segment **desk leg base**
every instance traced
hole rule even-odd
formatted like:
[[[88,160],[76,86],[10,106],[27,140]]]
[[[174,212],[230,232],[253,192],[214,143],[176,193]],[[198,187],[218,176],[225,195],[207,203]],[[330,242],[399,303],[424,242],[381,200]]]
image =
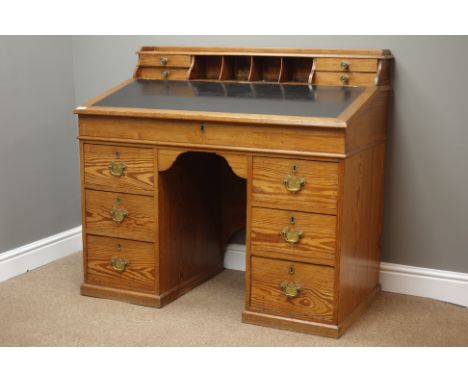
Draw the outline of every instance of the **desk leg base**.
[[[92,297],[108,299],[140,305],[152,307],[161,307],[161,304],[159,296],[150,293],[146,293],[130,291],[108,287],[101,286],[83,283],[80,289],[82,295]]]
[[[159,308],[171,302],[224,270],[223,266],[219,266],[191,278],[181,283],[175,287],[159,295],[149,293],[137,292],[114,288],[84,283],[81,286],[80,290],[82,295],[87,296],[115,300],[140,305]]]
[[[274,328],[317,335],[335,338],[339,338],[341,334],[338,326],[336,325],[320,323],[297,319],[278,316],[262,313],[250,311],[244,311],[242,315],[242,322],[252,324]]]

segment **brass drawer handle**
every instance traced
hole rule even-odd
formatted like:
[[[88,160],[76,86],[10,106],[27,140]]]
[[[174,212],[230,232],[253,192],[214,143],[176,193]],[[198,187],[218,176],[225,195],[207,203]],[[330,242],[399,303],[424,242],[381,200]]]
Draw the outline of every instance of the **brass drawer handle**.
[[[299,283],[283,281],[280,285],[280,287],[282,290],[284,294],[288,299],[292,299],[298,296],[298,295],[302,289],[302,287]]]
[[[125,220],[124,219],[128,217],[128,211],[124,209],[121,209],[113,208],[110,210],[110,214],[113,220],[114,221],[120,224],[121,223]]]
[[[128,260],[122,257],[117,256],[113,256],[111,259],[111,260],[112,267],[115,271],[120,272],[126,271],[125,270],[128,265]]]
[[[165,70],[161,72],[161,76],[163,79],[167,79],[169,76],[170,72],[166,70]]]
[[[347,84],[349,81],[349,76],[344,74],[342,76],[341,74],[340,80],[343,84]]]
[[[288,175],[288,176],[284,177],[283,182],[286,188],[289,192],[296,193],[300,191],[305,184],[305,178],[301,177],[292,176]]]
[[[161,65],[166,65],[168,62],[168,58],[166,57],[160,57],[160,61],[159,59]]]
[[[343,62],[340,63],[340,68],[341,66],[342,71],[348,71],[349,69],[349,63],[343,61]]]
[[[116,162],[110,161],[108,167],[109,168],[111,175],[112,175],[116,177],[121,177],[124,173],[127,167],[125,163],[121,162]]]
[[[303,231],[299,230],[290,229],[289,227],[285,227],[281,232],[281,235],[284,240],[285,241],[292,244],[295,244],[299,242],[303,235]]]

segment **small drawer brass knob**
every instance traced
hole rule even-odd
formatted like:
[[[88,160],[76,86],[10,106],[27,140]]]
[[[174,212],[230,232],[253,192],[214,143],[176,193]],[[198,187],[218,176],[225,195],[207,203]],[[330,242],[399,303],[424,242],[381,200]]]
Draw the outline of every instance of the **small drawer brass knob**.
[[[340,80],[343,84],[347,84],[349,81],[349,76],[344,74],[342,76],[341,74]]]
[[[166,70],[165,70],[161,72],[161,76],[163,79],[167,79],[169,76],[170,72]]]
[[[128,217],[128,211],[124,209],[113,208],[109,211],[113,221],[120,224],[121,223],[125,220],[124,219]]]
[[[128,260],[122,257],[117,256],[113,256],[111,259],[111,264],[113,269],[118,272],[122,272],[125,271],[125,270],[128,265]]]
[[[301,177],[293,176],[289,176],[284,177],[283,182],[286,188],[289,192],[296,193],[300,191],[305,184],[305,178]]]
[[[113,162],[111,161],[108,166],[109,169],[111,174],[112,175],[116,177],[121,177],[124,173],[127,167],[125,163],[121,162]]]
[[[302,287],[299,283],[283,281],[280,285],[280,287],[282,290],[284,294],[288,299],[292,299],[298,296],[302,288]]]
[[[168,62],[168,58],[166,57],[160,57],[160,61],[159,59],[161,65],[166,65]]]
[[[349,69],[349,63],[343,61],[343,62],[340,63],[340,68],[341,66],[342,71],[348,71]]]
[[[290,229],[289,227],[285,227],[281,232],[281,235],[284,241],[289,243],[294,244],[298,243],[303,236],[303,231],[299,230]]]

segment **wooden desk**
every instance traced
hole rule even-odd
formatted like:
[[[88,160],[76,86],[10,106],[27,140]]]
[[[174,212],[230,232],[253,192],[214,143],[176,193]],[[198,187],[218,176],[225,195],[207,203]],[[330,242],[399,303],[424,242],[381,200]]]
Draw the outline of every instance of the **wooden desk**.
[[[79,122],[84,258],[84,281],[81,294],[161,307],[223,270],[223,254],[229,238],[238,230],[246,228],[246,261],[244,322],[336,337],[340,336],[366,307],[379,291],[380,242],[389,73],[392,56],[384,50],[232,49],[216,48],[144,47],[138,52],[139,61],[133,78],[77,108]]]

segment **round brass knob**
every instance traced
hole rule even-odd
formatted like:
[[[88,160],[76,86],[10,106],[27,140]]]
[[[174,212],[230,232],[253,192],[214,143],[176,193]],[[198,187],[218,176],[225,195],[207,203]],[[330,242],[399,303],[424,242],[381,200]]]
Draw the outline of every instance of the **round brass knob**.
[[[349,69],[349,63],[343,61],[343,62],[340,63],[340,68],[341,66],[342,71],[348,71]]]
[[[165,70],[161,72],[161,76],[163,79],[167,79],[169,76],[169,71]]]
[[[161,65],[166,65],[168,62],[168,58],[166,57],[160,57],[160,61],[159,59]]]
[[[349,76],[347,75],[341,75],[340,80],[343,84],[347,84],[349,81]]]

